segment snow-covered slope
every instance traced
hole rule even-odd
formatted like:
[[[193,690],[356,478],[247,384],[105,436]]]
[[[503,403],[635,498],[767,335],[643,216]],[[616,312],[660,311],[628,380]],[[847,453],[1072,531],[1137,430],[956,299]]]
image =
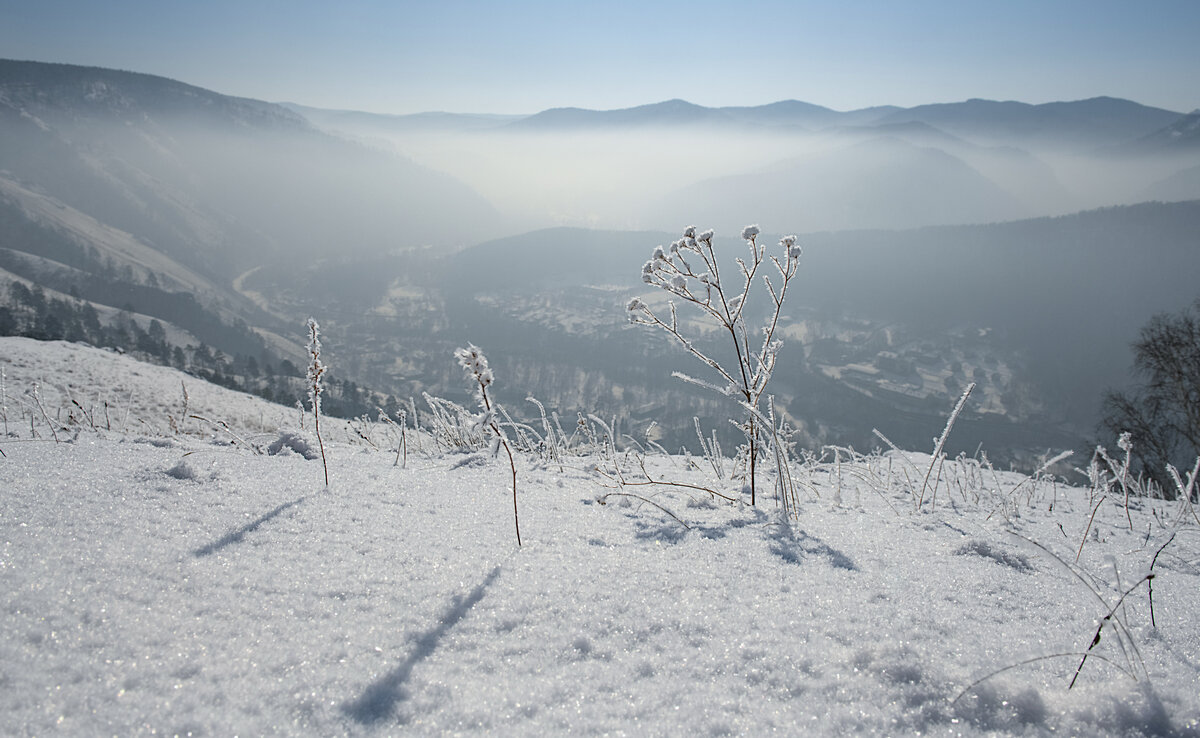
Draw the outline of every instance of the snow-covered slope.
[[[14,419],[21,413],[37,412],[34,430],[43,437],[50,436],[31,393],[36,382],[42,402],[54,419],[74,430],[102,430],[124,434],[168,435],[177,431],[201,437],[223,424],[240,436],[274,432],[284,424],[299,425],[299,412],[294,408],[289,409],[254,396],[220,387],[173,369],[148,364],[128,356],[75,343],[38,341],[16,337],[1,337],[0,342],[0,367],[5,373],[9,431],[16,431]],[[190,417],[196,414],[210,422]],[[28,426],[23,436],[29,438]]]
[[[1135,500],[1128,514],[1118,497],[990,470],[971,460],[950,463],[917,513],[911,493],[930,457],[894,454],[799,466],[793,471],[808,494],[790,523],[766,499],[756,509],[666,487],[612,487],[605,458],[568,457],[562,466],[517,457],[523,547],[514,542],[508,465],[483,455],[439,454],[428,436],[411,438],[407,466],[398,466],[381,430],[372,446],[329,424],[330,487],[325,490],[320,464],[295,453],[258,454],[279,427],[298,423],[297,412],[186,379],[191,407],[231,426],[247,443],[198,425],[173,434],[166,418],[181,405],[180,374],[86,347],[5,338],[0,343],[8,427],[0,446],[0,728],[5,735],[188,734],[243,735],[550,734],[701,735],[824,734],[1197,734],[1200,729],[1200,523],[1178,502]],[[116,426],[60,423],[58,444],[29,392],[35,379],[48,417],[68,417],[65,389],[86,408],[109,398],[129,419]],[[729,490],[679,457],[647,459],[652,475]],[[1074,688],[1067,686],[1110,610]],[[1144,576],[1153,565],[1154,626]]]
[[[99,258],[107,258],[117,267],[129,266],[139,276],[152,273],[164,289],[189,291],[203,295],[224,294],[216,284],[161,252],[149,247],[128,233],[104,224],[46,194],[33,191],[6,177],[0,175],[0,197],[8,198],[29,220],[57,229],[65,237],[94,249]]]

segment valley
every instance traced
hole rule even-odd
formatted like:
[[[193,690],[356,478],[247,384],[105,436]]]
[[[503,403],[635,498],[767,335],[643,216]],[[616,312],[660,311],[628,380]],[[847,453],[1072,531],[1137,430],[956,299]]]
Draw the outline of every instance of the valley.
[[[729,400],[696,391],[670,375],[703,371],[667,340],[627,324],[622,306],[633,297],[663,306],[662,295],[640,289],[637,267],[686,223],[713,225],[730,263],[744,246],[730,236],[749,220],[799,233],[804,250],[797,286],[782,317],[783,350],[773,390],[802,447],[879,445],[876,428],[902,447],[924,448],[968,383],[976,384],[952,450],[1028,467],[1051,449],[1083,448],[1093,441],[1100,397],[1127,377],[1130,343],[1149,316],[1190,302],[1200,268],[1200,205],[1189,174],[1200,162],[1193,117],[1110,98],[1046,105],[986,102],[840,112],[795,101],[743,108],[707,108],[675,100],[618,111],[552,110],[529,116],[451,115],[384,116],[233,98],[161,78],[100,69],[0,60],[0,299],[7,300],[0,323],[16,334],[109,341],[287,403],[297,400],[303,321],[311,315],[323,325],[335,382],[330,410],[367,415],[428,393],[465,402],[468,393],[450,353],[467,342],[483,345],[498,371],[497,395],[517,418],[535,412],[531,395],[565,418],[592,414],[613,419],[635,440],[650,426],[673,448],[694,442],[694,418],[733,447]],[[722,338],[694,316],[680,315],[697,340],[720,356]],[[93,309],[104,330],[76,328],[74,315]],[[1170,202],[1138,203],[1138,193],[1151,190]]]

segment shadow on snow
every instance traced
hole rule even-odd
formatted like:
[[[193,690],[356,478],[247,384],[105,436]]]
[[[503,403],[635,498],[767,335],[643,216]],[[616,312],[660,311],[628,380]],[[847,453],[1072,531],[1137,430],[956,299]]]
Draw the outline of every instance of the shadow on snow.
[[[210,555],[230,545],[241,542],[247,534],[255,531],[265,523],[275,518],[288,509],[299,504],[305,500],[308,496],[303,496],[295,500],[282,504],[251,522],[227,534],[219,539],[193,551],[195,557],[200,558]]]
[[[482,599],[487,589],[499,574],[500,566],[495,566],[484,580],[465,596],[456,595],[435,626],[415,638],[412,651],[403,662],[368,686],[358,698],[342,705],[342,712],[360,724],[373,724],[392,716],[398,703],[402,702],[409,697],[404,685],[409,681],[414,667],[434,653],[443,637]]]
[[[788,563],[799,564],[807,554],[826,557],[833,567],[850,571],[858,571],[857,566],[848,555],[802,530],[795,530],[787,520],[773,522],[769,527],[767,535],[771,552]]]

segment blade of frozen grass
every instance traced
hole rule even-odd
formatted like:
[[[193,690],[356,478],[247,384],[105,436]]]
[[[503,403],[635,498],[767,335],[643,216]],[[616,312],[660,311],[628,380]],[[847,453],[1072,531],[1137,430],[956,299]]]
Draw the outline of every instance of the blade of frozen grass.
[[[974,382],[970,382],[966,387],[950,415],[941,436],[937,439],[930,465],[925,474],[921,492],[917,502],[917,511],[921,509],[931,474],[941,455],[946,441],[969,396],[976,386]],[[936,481],[934,493],[936,496]]]

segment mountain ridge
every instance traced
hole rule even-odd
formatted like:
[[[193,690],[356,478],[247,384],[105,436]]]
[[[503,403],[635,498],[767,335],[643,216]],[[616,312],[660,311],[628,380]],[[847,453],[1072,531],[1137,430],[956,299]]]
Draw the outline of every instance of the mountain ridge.
[[[363,115],[405,124],[444,115],[445,120],[494,117],[493,129],[500,130],[642,126],[678,124],[689,115],[688,123],[705,122],[731,126],[742,125],[769,128],[806,125],[821,128],[842,125],[894,124],[920,122],[937,127],[937,120],[961,126],[963,121],[989,118],[1000,112],[1020,127],[1031,130],[1057,121],[1078,128],[1083,121],[1114,114],[1133,116],[1142,122],[1132,122],[1116,128],[1114,135],[1122,135],[1126,128],[1144,127],[1147,135],[1183,117],[1184,113],[1145,105],[1122,98],[1101,96],[1087,99],[1033,104],[1017,101],[1000,101],[975,98],[957,102],[924,104],[907,108],[883,105],[841,111],[805,101],[788,99],[752,106],[703,106],[678,98],[621,108],[554,107],[523,115],[490,116],[479,113],[447,113],[433,111],[395,115],[363,111],[327,110],[290,104],[295,108],[347,115]],[[480,120],[480,129],[489,127]]]

